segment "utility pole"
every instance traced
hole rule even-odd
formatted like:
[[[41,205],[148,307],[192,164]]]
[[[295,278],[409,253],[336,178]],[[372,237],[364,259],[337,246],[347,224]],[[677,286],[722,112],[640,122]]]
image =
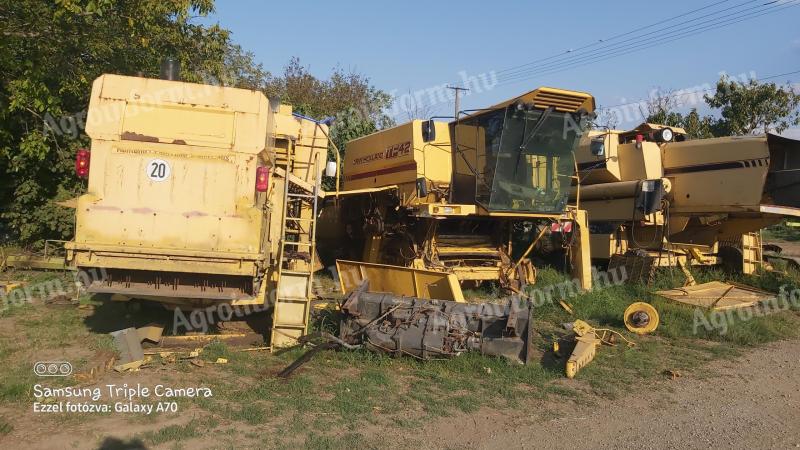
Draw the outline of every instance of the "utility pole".
[[[461,91],[467,91],[470,89],[457,86],[452,86],[448,85],[447,88],[455,91],[455,107],[454,116],[456,120],[458,119],[458,115],[460,110],[460,95]]]

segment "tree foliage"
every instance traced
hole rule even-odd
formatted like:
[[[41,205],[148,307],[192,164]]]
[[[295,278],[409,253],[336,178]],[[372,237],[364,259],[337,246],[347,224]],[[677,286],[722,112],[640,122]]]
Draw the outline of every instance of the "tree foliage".
[[[794,93],[790,87],[782,87],[772,83],[762,84],[753,79],[746,82],[739,82],[724,76],[719,79],[714,95],[704,95],[705,101],[709,107],[719,109],[719,117],[708,115],[700,115],[696,108],[692,108],[686,115],[676,111],[678,106],[675,97],[668,93],[651,98],[649,102],[646,121],[685,129],[689,139],[700,139],[718,136],[743,135],[758,133],[782,132],[791,126],[800,124],[800,95]]]
[[[738,82],[724,76],[718,81],[715,95],[705,97],[707,104],[713,108],[720,109],[721,119],[721,133],[728,135],[745,135],[757,132],[765,133],[774,132],[780,133],[791,126],[800,124],[800,113],[797,108],[800,104],[800,94],[794,93],[791,87],[778,86],[774,83],[759,83],[752,79],[747,83]]]
[[[1,0],[0,5],[0,70],[2,77],[0,88],[0,239],[10,237],[27,243],[47,238],[69,238],[73,230],[73,212],[54,203],[76,196],[85,189],[74,175],[74,156],[77,148],[89,146],[89,139],[82,133],[92,80],[104,73],[158,77],[161,60],[169,55],[181,63],[181,78],[187,81],[257,89],[295,105],[296,112],[319,117],[342,114],[349,120],[342,120],[335,134],[343,139],[372,130],[387,123],[381,112],[388,104],[388,96],[370,85],[366,77],[336,69],[328,80],[315,79],[296,59],[290,62],[282,76],[274,77],[255,61],[254,55],[231,41],[230,32],[217,24],[204,25],[195,20],[213,11],[214,0]]]
[[[326,79],[319,78],[311,74],[308,68],[302,65],[299,59],[293,58],[284,68],[282,75],[278,76],[269,75],[263,89],[267,96],[293,106],[293,110],[300,114],[318,118],[331,118],[330,138],[333,144],[329,149],[329,158],[333,158],[333,151],[339,150],[342,161],[346,148],[346,142],[392,125],[393,121],[385,112],[392,102],[391,96],[373,86],[368,77],[358,73],[345,71],[339,67],[334,68],[330,76]],[[329,189],[334,187],[334,180],[324,180],[324,188]]]

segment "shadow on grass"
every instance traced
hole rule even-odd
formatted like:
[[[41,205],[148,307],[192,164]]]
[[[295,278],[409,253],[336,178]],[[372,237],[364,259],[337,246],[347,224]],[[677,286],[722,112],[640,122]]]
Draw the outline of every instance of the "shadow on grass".
[[[106,437],[99,446],[97,450],[143,450],[147,449],[144,443],[136,437],[126,441],[118,438],[110,437]]]

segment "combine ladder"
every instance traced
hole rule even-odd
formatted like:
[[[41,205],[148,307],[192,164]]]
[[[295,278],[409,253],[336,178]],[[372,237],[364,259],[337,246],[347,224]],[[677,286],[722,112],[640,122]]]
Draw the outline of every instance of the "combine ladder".
[[[284,200],[281,225],[281,236],[278,252],[278,271],[271,337],[271,350],[296,344],[299,337],[307,334],[316,254],[315,242],[319,192],[320,188],[319,179],[310,183],[292,174],[290,164],[293,158],[287,154],[288,162],[284,176]],[[318,152],[310,171],[316,171],[319,158]]]

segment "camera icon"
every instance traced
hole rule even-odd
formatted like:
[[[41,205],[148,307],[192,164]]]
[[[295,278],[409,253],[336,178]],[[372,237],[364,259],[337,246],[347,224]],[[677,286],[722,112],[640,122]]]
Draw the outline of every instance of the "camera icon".
[[[40,377],[65,377],[72,374],[73,370],[71,363],[64,361],[39,361],[34,364],[33,370],[36,375]]]

